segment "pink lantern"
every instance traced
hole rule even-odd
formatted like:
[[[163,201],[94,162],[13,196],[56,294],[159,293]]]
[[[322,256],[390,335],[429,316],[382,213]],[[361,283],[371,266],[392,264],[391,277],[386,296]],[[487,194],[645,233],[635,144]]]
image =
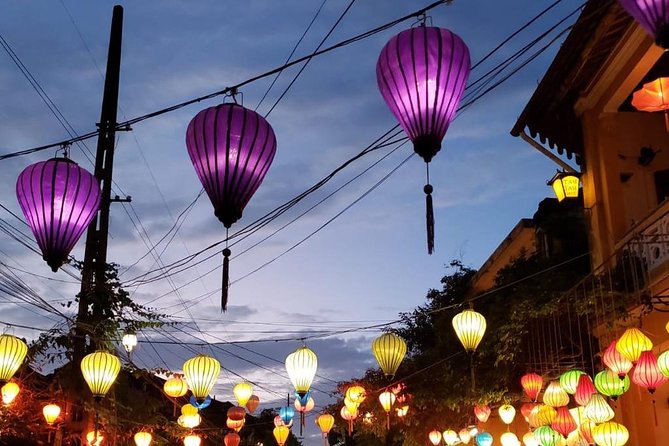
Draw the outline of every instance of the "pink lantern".
[[[100,205],[101,195],[98,180],[90,173],[68,158],[52,158],[52,159],[30,165],[22,171],[17,180],[16,191],[18,202],[42,252],[43,258],[55,273],[66,260],[69,254],[95,215]]]
[[[624,9],[644,28],[654,37],[657,45],[665,49],[669,49],[669,1],[665,0],[619,0]]]
[[[613,340],[602,356],[602,360],[605,366],[613,372],[616,373],[621,380],[629,373],[633,366],[632,362],[627,359],[620,354],[617,349],[617,340]]]
[[[491,413],[491,408],[487,405],[475,405],[474,408],[474,412],[476,417],[479,421],[483,423],[487,422],[488,419]]]
[[[556,414],[555,418],[551,424],[552,429],[561,434],[565,439],[570,433],[578,428],[576,421],[570,412],[567,406],[563,406],[556,409]]]
[[[574,398],[576,402],[579,406],[586,406],[590,399],[593,394],[598,393],[589,375],[585,374],[581,374],[579,378],[575,393]]]
[[[659,369],[656,356],[654,355],[652,351],[643,351],[641,355],[632,375],[632,381],[639,386],[647,389],[649,393],[653,394],[656,390],[658,388],[669,380],[669,379],[662,374]]]

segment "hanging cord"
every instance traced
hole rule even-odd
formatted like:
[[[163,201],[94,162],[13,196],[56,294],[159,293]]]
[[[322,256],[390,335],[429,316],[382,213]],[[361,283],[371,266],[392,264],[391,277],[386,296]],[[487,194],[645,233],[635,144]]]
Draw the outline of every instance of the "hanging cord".
[[[426,195],[426,218],[427,240],[428,254],[432,254],[434,251],[434,224],[435,226],[432,196],[433,188],[430,183],[429,170],[429,163],[426,163],[426,173],[427,183],[424,187],[424,192]]]
[[[228,247],[228,233],[230,229],[226,228],[226,246],[222,253],[224,257],[223,262],[222,284],[221,295],[221,311],[226,313],[227,307],[228,298],[229,282],[229,258],[231,254],[231,251]]]

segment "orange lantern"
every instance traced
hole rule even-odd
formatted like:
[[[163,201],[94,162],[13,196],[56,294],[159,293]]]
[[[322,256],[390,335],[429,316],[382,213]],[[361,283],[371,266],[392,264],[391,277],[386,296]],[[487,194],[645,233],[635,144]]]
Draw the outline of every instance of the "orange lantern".
[[[19,393],[21,388],[14,382],[8,382],[4,384],[0,390],[2,397],[3,404],[7,406],[11,404]]]
[[[228,417],[226,421],[226,426],[230,429],[234,430],[235,432],[239,432],[243,427],[245,423],[245,419],[239,420],[232,420]]]
[[[653,342],[642,332],[636,328],[628,328],[619,339],[616,345],[617,351],[624,357],[630,361],[635,365],[639,359],[642,352],[650,350],[653,348]]]
[[[645,112],[664,112],[665,116],[665,126],[669,132],[669,77],[663,77],[643,85],[641,89],[633,93],[632,104],[637,110]]]
[[[565,439],[569,434],[569,433],[577,429],[577,424],[575,420],[569,410],[566,406],[556,408],[556,416],[551,425],[552,429],[561,434]]]
[[[330,414],[325,413],[318,416],[315,421],[324,436],[328,434],[334,425],[335,420],[333,416]]]
[[[235,421],[243,420],[245,418],[246,412],[244,408],[240,406],[233,406],[228,409],[227,414],[228,418]]]
[[[258,396],[254,395],[252,395],[246,404],[246,407],[249,412],[249,413],[253,414],[258,407],[260,403],[260,400]]]
[[[624,357],[617,349],[617,340],[614,340],[605,351],[602,357],[604,365],[613,372],[616,373],[621,380],[629,373],[633,366],[632,362]]]
[[[476,417],[479,421],[483,423],[487,422],[491,412],[491,410],[489,406],[484,404],[485,405],[475,405],[474,408],[474,413]]]
[[[428,435],[428,437],[431,443],[435,446],[437,446],[441,443],[442,435],[438,430],[432,430]]]
[[[529,403],[524,403],[521,407],[520,411],[526,422],[529,422],[529,419],[531,411],[537,406],[537,403],[531,403],[533,402]]]
[[[529,373],[522,376],[520,381],[522,386],[523,390],[526,394],[531,400],[536,401],[537,397],[541,390],[543,385],[543,378],[539,375],[535,373]]]
[[[362,403],[366,398],[366,392],[363,386],[355,385],[350,387],[346,391],[346,397],[352,402],[358,405]]]
[[[227,433],[224,438],[224,442],[225,446],[239,446],[241,439],[239,435],[237,433],[231,432],[232,433]]]

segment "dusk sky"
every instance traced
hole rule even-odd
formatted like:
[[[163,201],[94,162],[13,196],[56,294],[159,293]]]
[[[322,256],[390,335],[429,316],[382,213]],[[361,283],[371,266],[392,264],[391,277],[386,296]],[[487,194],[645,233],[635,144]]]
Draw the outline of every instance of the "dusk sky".
[[[540,56],[456,118],[430,167],[436,218],[436,253],[428,256],[425,239],[424,162],[415,155],[375,189],[302,244],[285,252],[353,203],[413,152],[409,143],[388,156],[394,146],[378,150],[351,165],[322,188],[262,230],[232,247],[229,312],[220,314],[221,253],[189,270],[155,282],[127,288],[136,300],[174,317],[181,324],[170,333],[184,342],[269,340],[212,349],[225,368],[264,387],[256,391],[267,408],[292,389],[281,362],[300,342],[272,342],[277,338],[296,338],[388,322],[423,303],[429,289],[438,288],[452,258],[478,269],[520,218],[533,216],[539,202],[552,192],[545,184],[558,166],[509,132],[566,34]],[[247,1],[125,1],[119,122],[233,85],[283,64],[323,1],[319,0]],[[379,52],[389,38],[414,24],[413,20],[313,59],[268,117],[278,141],[276,157],[266,177],[231,234],[307,189],[397,124],[377,89],[375,67]],[[115,194],[132,196],[132,205],[112,204],[108,260],[120,264],[122,282],[159,267],[151,254],[127,270],[167,233],[201,188],[185,148],[185,129],[196,112],[225,101],[221,96],[136,124],[131,132],[119,132],[114,170]],[[113,1],[3,1],[0,19],[0,34],[79,135],[94,130],[99,117]],[[552,2],[547,0],[457,0],[430,11],[431,22],[459,34],[469,46],[473,64]],[[0,51],[0,155],[70,138],[7,54]],[[306,341],[319,357],[318,390],[332,391],[334,381],[356,377],[375,364],[369,344],[379,330],[367,330]],[[45,299],[57,306],[77,294],[79,287],[65,272],[52,273],[39,256],[0,232],[0,260]],[[205,194],[188,213],[175,238],[168,237],[155,248],[165,266],[226,237],[224,227],[216,218]],[[325,43],[326,47],[415,11],[430,2],[390,0],[357,0]],[[565,0],[472,71],[470,84],[572,12],[581,2]],[[55,149],[0,162],[0,204],[21,217],[15,194],[15,179],[27,165],[54,156]],[[0,320],[46,329],[63,320],[0,292]],[[142,343],[135,352],[135,362],[144,367],[165,367],[177,371],[193,353],[182,347]],[[328,0],[295,53],[296,58],[312,53],[350,1]],[[300,65],[284,71],[257,111],[266,114],[299,70]],[[254,110],[273,79],[269,77],[242,88],[244,106]],[[382,161],[301,218],[258,245],[253,246],[387,155]],[[214,392],[219,399],[231,399],[236,376],[226,370]],[[73,145],[70,156],[86,170],[94,171],[83,146]],[[576,19],[574,15],[518,61],[526,60]],[[9,224],[32,236],[26,226],[1,208],[0,223]],[[146,331],[139,340],[170,341],[164,332]],[[31,340],[40,332],[15,327],[14,332]],[[83,260],[84,236],[72,253]],[[317,406],[330,402],[327,395],[315,392]],[[321,444],[318,436],[305,438],[305,444]],[[91,138],[85,145],[94,153],[97,140]],[[248,274],[284,253],[281,257],[254,273]],[[317,433],[311,421],[306,435]]]

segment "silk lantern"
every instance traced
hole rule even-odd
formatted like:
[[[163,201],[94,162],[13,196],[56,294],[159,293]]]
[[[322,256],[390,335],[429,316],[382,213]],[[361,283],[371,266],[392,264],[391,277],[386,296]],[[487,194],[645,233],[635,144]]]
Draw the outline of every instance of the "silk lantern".
[[[250,414],[254,413],[258,407],[260,403],[260,400],[258,396],[254,395],[252,395],[249,399],[246,404],[246,407]]]
[[[225,446],[239,446],[241,439],[239,435],[235,432],[230,432],[226,434],[224,438],[224,442]]]
[[[61,412],[61,408],[55,404],[48,404],[43,407],[43,415],[47,424],[52,426],[58,418]]]
[[[432,430],[428,435],[428,437],[431,443],[435,446],[437,446],[441,443],[442,435],[438,430]]]
[[[472,436],[470,432],[467,428],[463,428],[458,432],[458,436],[460,440],[463,444],[468,444],[470,441]]]
[[[17,199],[28,224],[35,237],[44,259],[54,272],[66,262],[70,252],[88,226],[100,206],[101,194],[98,180],[90,173],[68,158],[54,158],[27,166],[19,175],[16,186]]]
[[[632,362],[635,366],[640,357],[642,352],[650,350],[653,348],[653,343],[649,338],[638,329],[633,327],[626,330],[617,342],[616,347],[617,351],[625,358]]]
[[[566,442],[566,446],[589,446],[589,441],[586,439],[584,437],[579,431],[572,431],[567,437]]]
[[[653,36],[657,45],[665,49],[669,49],[669,2],[666,0],[619,0],[624,9],[649,33]]]
[[[623,380],[620,380],[618,376],[612,371],[607,369],[600,372],[595,376],[595,380],[594,382],[596,390],[603,395],[608,397],[615,401],[620,396],[626,392],[630,386],[630,378],[626,375],[623,376]]]
[[[89,446],[100,446],[102,442],[104,439],[104,437],[100,431],[95,430],[93,431],[89,431],[86,436],[86,439]]]
[[[468,48],[460,37],[448,30],[435,27],[419,26],[402,32],[392,38],[381,51],[376,68],[378,87],[387,105],[413,143],[414,151],[422,157],[428,164],[440,149],[442,141],[451,122],[454,118],[468,78],[471,64]],[[431,193],[433,189],[429,182],[428,170],[428,182],[424,188],[426,195],[427,236],[428,252],[432,254],[434,247],[434,222]]]
[[[396,397],[394,393],[390,391],[383,391],[379,396],[379,401],[384,411],[386,412],[387,416],[386,415],[387,423],[386,423],[388,430],[390,427],[390,411],[396,400]]]
[[[598,446],[622,446],[626,444],[629,438],[629,433],[627,429],[624,425],[614,422],[606,422],[596,426],[593,430],[593,437]]]
[[[14,375],[25,359],[28,349],[26,343],[17,337],[8,334],[0,335],[0,383],[9,381]]]
[[[476,417],[479,421],[483,423],[487,422],[488,419],[491,413],[491,410],[489,406],[484,404],[485,405],[475,405],[474,408],[474,413]]]
[[[181,408],[181,414],[187,416],[192,416],[198,414],[199,410],[198,408],[193,405],[189,403],[184,405]]]
[[[183,440],[184,446],[200,446],[201,444],[201,438],[197,435],[192,434],[190,435],[185,436]]]
[[[84,379],[87,383],[95,399],[100,399],[105,396],[115,381],[121,368],[121,362],[116,356],[104,351],[99,350],[95,352],[87,355],[81,360],[81,369]]]
[[[199,403],[204,401],[211,391],[217,380],[220,374],[221,365],[218,360],[211,356],[200,354],[184,362],[183,368],[185,379],[193,395]]]
[[[527,432],[527,433],[523,435],[522,441],[525,446],[541,446],[538,441],[535,437],[533,432]]]
[[[483,315],[471,309],[466,309],[452,318],[452,324],[458,338],[466,350],[471,352],[475,351],[482,339],[486,329],[486,321]]]
[[[366,392],[363,386],[355,385],[347,388],[345,396],[352,402],[359,405],[366,399]]]
[[[548,386],[545,391],[543,396],[543,400],[544,404],[555,408],[556,407],[566,406],[569,402],[569,397],[567,393],[563,390],[558,381],[552,381]]]
[[[227,413],[227,417],[232,420],[237,421],[244,419],[245,419],[246,413],[243,407],[239,406],[233,406],[228,409]],[[293,413],[294,415],[294,410]]]
[[[328,434],[334,425],[335,421],[334,417],[330,414],[322,414],[317,417],[315,421],[322,433],[324,440],[324,445],[326,445],[327,434]]]
[[[567,393],[573,395],[575,394],[578,383],[580,376],[585,373],[579,370],[573,369],[561,374],[559,381],[560,387]]]
[[[493,443],[493,437],[490,433],[486,432],[481,432],[476,435],[475,439],[476,443],[477,446],[491,446]]]
[[[602,395],[598,394],[594,394],[584,409],[583,414],[585,419],[598,424],[611,420],[615,415],[613,410],[606,401]]]
[[[616,374],[622,380],[629,372],[633,366],[632,362],[626,358],[618,351],[617,346],[618,340],[614,340],[605,351],[602,357],[602,361],[607,368]]]
[[[253,394],[253,387],[250,383],[246,382],[242,382],[235,385],[233,389],[233,393],[237,401],[239,406],[246,406],[250,398]]]
[[[556,409],[556,416],[554,420],[551,424],[551,428],[560,434],[565,438],[573,431],[578,427],[576,422],[574,418],[569,410],[565,405]]]
[[[185,380],[178,376],[174,376],[167,379],[163,386],[163,390],[166,395],[172,398],[178,398],[184,396],[188,390],[188,386]]]
[[[137,345],[138,341],[137,337],[135,333],[127,333],[123,335],[122,340],[122,344],[127,353],[131,353]]]
[[[273,431],[273,435],[278,445],[279,446],[283,446],[286,442],[290,434],[290,432],[289,428],[284,425],[285,426],[279,426],[274,428]]]
[[[518,438],[514,433],[510,432],[507,431],[500,436],[500,441],[502,446],[520,446],[520,442]]]
[[[669,350],[667,350],[659,355],[657,359],[657,364],[660,371],[665,377],[669,377]]]
[[[516,414],[516,410],[512,405],[508,404],[501,405],[498,410],[498,413],[502,422],[508,425],[512,423],[514,419]]]
[[[393,377],[406,354],[407,348],[405,341],[400,337],[392,333],[385,333],[373,340],[372,347],[372,352],[382,370],[387,377]]]
[[[584,406],[588,403],[591,396],[597,391],[589,375],[585,374],[581,374],[579,378],[578,383],[574,397],[575,402],[580,406]]]
[[[669,77],[662,77],[648,83],[644,84],[642,88],[634,92],[631,103],[637,110],[645,112],[663,112],[665,119],[665,127],[669,132]]]
[[[442,437],[444,442],[447,446],[453,446],[459,439],[458,435],[454,430],[450,429],[448,429],[442,433]]]
[[[542,426],[537,428],[534,432],[534,436],[539,442],[543,446],[554,446],[558,445],[561,439],[561,435],[555,430],[548,426]]]
[[[262,182],[273,160],[276,150],[276,137],[270,124],[260,115],[237,104],[226,103],[200,111],[189,123],[186,135],[186,143],[189,156],[197,175],[213,206],[216,216],[226,228],[226,247],[223,251],[223,271],[221,305],[224,312],[227,306],[229,281],[229,259],[231,252],[227,245],[227,230],[241,217],[245,207]]]
[[[652,351],[643,351],[641,354],[632,376],[632,381],[639,386],[647,389],[649,393],[653,394],[660,386],[667,382],[668,378],[662,374],[658,366],[657,359]]]
[[[522,405],[520,410],[522,415],[525,420],[525,421],[529,422],[529,417],[531,412],[537,405],[537,403],[531,402],[529,403],[525,403]]]
[[[2,398],[3,404],[6,406],[10,405],[18,395],[20,391],[20,387],[14,382],[8,382],[3,385],[0,391]]]
[[[542,388],[543,384],[543,378],[539,375],[535,373],[527,373],[520,378],[521,385],[525,393],[531,400],[536,401],[539,394]]]
[[[309,390],[315,376],[317,369],[317,357],[315,353],[306,346],[302,346],[292,353],[287,356],[285,362],[286,369],[296,391],[300,398],[304,398]]]
[[[347,429],[350,437],[353,431],[353,421],[358,417],[357,408],[355,411],[351,411],[345,406],[343,406],[340,411],[340,415],[347,423]]]
[[[136,446],[150,446],[150,445],[152,441],[152,434],[148,432],[142,431],[140,431],[135,434],[133,438]]]
[[[235,432],[239,432],[243,427],[245,424],[245,419],[237,420],[232,420],[228,417],[226,420],[226,426],[230,429],[234,430]],[[279,418],[280,419],[281,418],[277,416],[277,418]]]

